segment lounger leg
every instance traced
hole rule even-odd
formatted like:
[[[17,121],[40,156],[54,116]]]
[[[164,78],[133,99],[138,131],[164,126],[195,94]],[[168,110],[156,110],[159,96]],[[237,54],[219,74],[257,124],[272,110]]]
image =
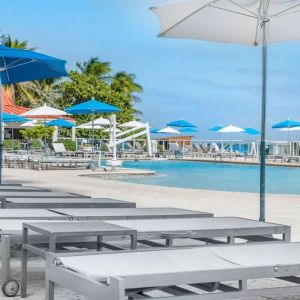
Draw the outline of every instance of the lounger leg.
[[[45,290],[46,298],[45,300],[54,300],[54,283],[46,278],[45,286]]]
[[[135,234],[131,235],[131,248],[132,250],[136,250],[137,248],[137,236],[138,235]]]
[[[167,238],[166,241],[166,246],[169,247],[173,247],[174,243],[174,240],[171,238]]]
[[[227,243],[230,244],[234,244],[235,242],[235,237],[233,236],[228,236],[227,239]]]
[[[102,248],[103,236],[97,236],[97,251],[102,251],[103,247]]]
[[[0,278],[4,281],[8,281],[6,280],[10,279],[11,274],[10,263],[10,239],[8,236],[2,235],[1,237],[1,241],[0,246],[1,250],[2,270],[2,278]]]
[[[288,230],[283,234],[283,241],[286,242],[291,242],[291,228],[286,229]]]
[[[21,264],[21,298],[26,298],[27,294],[27,267],[28,253],[27,249],[24,249],[24,247],[22,247]],[[28,230],[27,228],[23,228],[23,245],[27,244],[28,242]]]

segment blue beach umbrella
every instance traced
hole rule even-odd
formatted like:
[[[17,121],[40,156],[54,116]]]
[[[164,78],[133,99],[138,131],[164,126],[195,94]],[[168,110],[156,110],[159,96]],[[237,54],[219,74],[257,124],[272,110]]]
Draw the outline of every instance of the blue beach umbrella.
[[[260,133],[260,131],[255,129],[251,127],[246,127],[248,128],[244,128],[244,132],[247,134],[252,135],[259,135]]]
[[[94,155],[94,122],[95,114],[98,113],[116,113],[121,111],[120,109],[114,106],[98,101],[93,98],[92,99],[82,103],[73,106],[66,109],[66,112],[70,114],[77,114],[81,115],[88,114],[92,114],[92,158]]]
[[[68,75],[65,68],[66,61],[32,51],[12,48],[0,45],[0,92],[3,84],[13,84],[28,81],[55,78]],[[0,93],[0,185],[2,181],[2,152],[3,148],[2,133],[2,98]]]
[[[71,128],[77,125],[74,124],[74,123],[67,121],[63,119],[56,119],[45,123],[45,126],[55,126],[65,128]]]
[[[220,130],[224,128],[224,126],[220,125],[216,126],[213,127],[208,129],[210,131],[218,132]]]
[[[278,123],[277,123],[272,126],[273,129],[290,128],[296,127],[300,126],[300,122],[291,120],[289,119],[286,120],[282,122]]]
[[[181,120],[178,120],[167,123],[167,126],[178,127],[183,127],[196,128],[197,126],[183,119],[179,119]]]
[[[186,128],[182,128],[178,131],[181,133],[197,133],[198,131],[196,128],[192,127],[184,127]]]
[[[151,130],[150,133],[156,134],[159,133],[160,128],[155,128]]]
[[[21,116],[13,114],[9,114],[5,112],[2,112],[2,121],[6,123],[12,123],[14,122],[19,123],[23,123],[28,121],[29,120]]]
[[[24,123],[28,121],[29,120],[21,116],[13,114],[9,114],[5,112],[2,112],[2,121],[6,123]],[[15,127],[11,126],[11,132],[12,130],[11,139],[12,151],[13,149],[13,144],[14,132],[14,128]]]

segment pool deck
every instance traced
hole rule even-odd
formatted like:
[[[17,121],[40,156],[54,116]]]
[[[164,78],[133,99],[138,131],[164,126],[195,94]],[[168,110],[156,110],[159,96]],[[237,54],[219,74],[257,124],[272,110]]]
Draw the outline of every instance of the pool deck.
[[[111,180],[99,180],[99,178],[83,177],[77,176],[84,174],[88,175],[93,172],[89,170],[57,170],[39,171],[19,169],[4,169],[4,175],[6,179],[11,179],[30,185],[71,192],[85,194],[96,197],[107,197],[136,202],[138,207],[147,207],[170,206],[203,211],[214,212],[216,216],[233,216],[257,219],[259,208],[259,199],[258,195],[253,193],[226,192],[192,189],[188,189],[127,183]],[[292,241],[300,241],[300,195],[282,195],[268,194],[266,201],[267,222],[282,223],[292,226]],[[44,299],[43,292],[43,281],[39,280],[32,280],[30,286],[28,300],[39,300]],[[58,293],[57,300],[68,299],[73,299],[82,300],[86,298],[76,296],[65,290],[58,289]],[[38,260],[34,260],[30,267],[34,269],[34,277],[40,277],[43,270],[43,262]],[[267,299],[299,300],[300,297],[285,297],[275,298],[271,297]],[[7,299],[0,293],[0,300]],[[10,299],[20,299],[18,297]],[[264,298],[254,298],[261,300]]]

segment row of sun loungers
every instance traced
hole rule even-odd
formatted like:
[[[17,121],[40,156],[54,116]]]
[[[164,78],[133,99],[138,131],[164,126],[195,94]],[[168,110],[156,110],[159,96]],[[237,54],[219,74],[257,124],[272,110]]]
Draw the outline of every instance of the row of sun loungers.
[[[287,295],[300,292],[300,243],[291,243],[291,227],[285,225],[261,222],[235,217],[215,217],[210,213],[173,208],[135,208],[135,203],[112,199],[100,198],[92,198],[82,195],[44,190],[38,188],[7,185],[0,187],[0,198],[2,209],[0,209],[0,250],[2,265],[2,291],[9,296],[16,294],[19,288],[18,280],[11,277],[10,258],[12,249],[21,251],[21,297],[27,297],[27,258],[30,253],[46,259],[46,300],[54,300],[54,284],[68,288],[93,300],[157,299],[162,300],[167,298],[179,300],[222,299],[241,298],[250,296]],[[251,280],[272,278],[272,287],[267,288],[260,285],[253,290]]]

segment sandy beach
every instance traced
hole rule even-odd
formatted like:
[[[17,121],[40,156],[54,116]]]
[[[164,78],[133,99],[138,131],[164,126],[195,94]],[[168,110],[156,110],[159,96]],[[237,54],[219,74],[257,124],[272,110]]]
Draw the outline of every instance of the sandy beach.
[[[4,179],[19,181],[26,185],[32,185],[40,187],[45,187],[59,191],[66,191],[89,195],[95,197],[106,197],[137,202],[137,207],[155,207],[170,206],[203,211],[212,212],[217,216],[234,216],[257,219],[259,208],[258,195],[253,193],[226,192],[192,189],[187,189],[155,186],[125,183],[118,181],[87,177],[81,177],[77,175],[92,173],[88,170],[66,170],[40,171],[13,169],[4,169]],[[287,224],[292,226],[292,241],[300,241],[300,196],[294,195],[272,195],[270,193],[267,197],[266,210],[267,208],[267,221],[278,223]],[[43,281],[39,280],[34,280],[30,285],[29,291],[30,295],[27,299],[32,300],[44,299],[43,288]],[[41,261],[35,262],[31,265],[31,278],[35,278],[39,277],[42,270],[43,263]],[[57,299],[85,299],[72,294],[67,291],[59,289]],[[285,298],[267,298],[270,299],[300,299],[293,297]],[[0,299],[8,299],[1,295]]]

